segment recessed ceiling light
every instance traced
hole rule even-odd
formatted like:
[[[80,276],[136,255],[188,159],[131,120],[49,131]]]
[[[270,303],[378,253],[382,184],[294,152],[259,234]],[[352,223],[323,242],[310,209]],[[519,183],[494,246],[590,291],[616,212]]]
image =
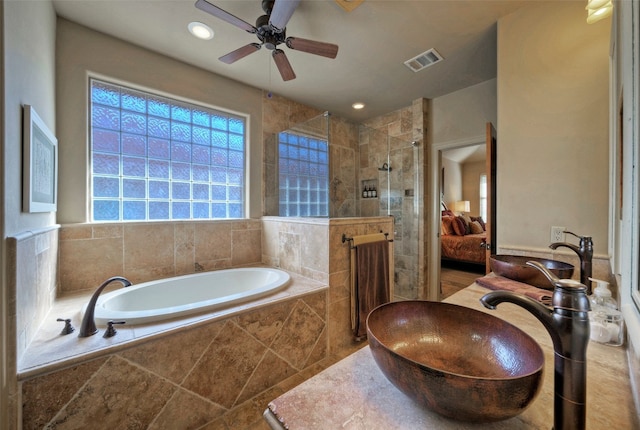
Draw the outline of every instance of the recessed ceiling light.
[[[352,106],[353,109],[359,110],[364,108],[365,104],[361,102],[355,102],[357,103],[353,103]]]
[[[192,22],[188,24],[188,28],[191,34],[198,38],[205,40],[212,39],[214,35],[214,31],[207,25],[200,22]]]

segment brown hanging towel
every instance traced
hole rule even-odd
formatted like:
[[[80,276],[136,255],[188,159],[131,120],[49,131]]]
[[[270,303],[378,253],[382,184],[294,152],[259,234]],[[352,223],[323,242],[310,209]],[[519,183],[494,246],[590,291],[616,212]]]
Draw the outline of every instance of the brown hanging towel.
[[[351,269],[352,277],[352,330],[357,341],[366,338],[366,319],[370,311],[380,305],[390,301],[389,258],[389,243],[384,236],[382,240],[357,244],[353,249]],[[354,237],[354,244],[359,242]]]

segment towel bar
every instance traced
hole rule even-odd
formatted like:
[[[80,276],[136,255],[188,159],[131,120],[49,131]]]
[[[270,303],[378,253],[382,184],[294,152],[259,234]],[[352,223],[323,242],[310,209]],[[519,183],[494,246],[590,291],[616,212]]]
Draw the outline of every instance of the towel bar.
[[[362,237],[363,238],[367,236],[377,236],[377,234],[364,235],[360,236],[352,237],[348,237],[344,232],[342,235],[342,243],[349,242],[349,247],[352,248],[356,247],[358,245],[354,245],[354,238],[358,238]],[[384,233],[381,229],[380,233],[384,235],[385,239],[389,242],[393,242],[393,239],[388,239],[389,233]],[[367,239],[365,241],[361,243],[367,243]]]

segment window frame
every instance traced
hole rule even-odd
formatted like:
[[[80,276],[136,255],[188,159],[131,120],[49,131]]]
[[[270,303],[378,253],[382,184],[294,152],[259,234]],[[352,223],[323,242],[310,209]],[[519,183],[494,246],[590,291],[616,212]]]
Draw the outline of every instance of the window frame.
[[[487,220],[488,190],[488,185],[487,181],[488,175],[485,173],[481,173],[479,180],[479,215],[484,219],[482,220]]]
[[[243,219],[248,219],[250,212],[250,131],[250,114],[218,106],[205,102],[137,84],[100,74],[88,73],[86,85],[87,91],[87,134],[88,192],[87,211],[89,223],[128,223],[137,222],[148,223],[152,222],[201,221],[219,221]],[[94,220],[93,147],[93,96],[92,92],[93,82],[120,87],[133,92],[140,92],[149,97],[156,97],[169,100],[170,106],[183,104],[204,109],[210,113],[218,113],[226,118],[233,118],[242,122],[242,166],[240,200],[242,207],[240,217],[215,218],[210,216],[205,218],[194,217],[191,209],[189,218],[171,218],[161,219],[149,218],[149,212],[147,207],[144,219]],[[210,176],[208,183],[210,197],[208,202],[209,212],[211,216],[211,190],[212,180]],[[194,161],[189,161],[190,175],[189,183],[193,185],[192,167]],[[122,190],[118,198],[122,205],[124,197]],[[148,188],[149,175],[147,171],[144,179],[147,183]],[[148,205],[149,197],[148,191],[144,199]],[[193,194],[186,202],[193,203]],[[165,201],[170,205],[172,200],[169,198]],[[122,180],[123,175],[121,170],[119,176]],[[149,137],[147,129],[144,136]],[[122,171],[122,159],[119,167]],[[195,145],[191,138],[190,145]],[[122,207],[119,214],[123,215]],[[122,157],[122,147],[119,153]],[[117,133],[122,134],[122,129]],[[174,140],[169,138],[170,142]]]

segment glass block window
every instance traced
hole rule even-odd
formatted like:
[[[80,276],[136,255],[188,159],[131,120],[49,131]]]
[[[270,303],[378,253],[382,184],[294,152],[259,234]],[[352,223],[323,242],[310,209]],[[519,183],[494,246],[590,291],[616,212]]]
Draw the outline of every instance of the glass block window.
[[[279,136],[279,216],[315,216],[324,217],[328,216],[328,178],[329,174],[328,157],[328,144],[326,140],[288,132],[281,132]]]
[[[92,79],[90,83],[91,105],[90,133],[91,139],[91,205],[93,221],[188,220],[195,219],[244,218],[245,156],[245,119],[208,108]]]

